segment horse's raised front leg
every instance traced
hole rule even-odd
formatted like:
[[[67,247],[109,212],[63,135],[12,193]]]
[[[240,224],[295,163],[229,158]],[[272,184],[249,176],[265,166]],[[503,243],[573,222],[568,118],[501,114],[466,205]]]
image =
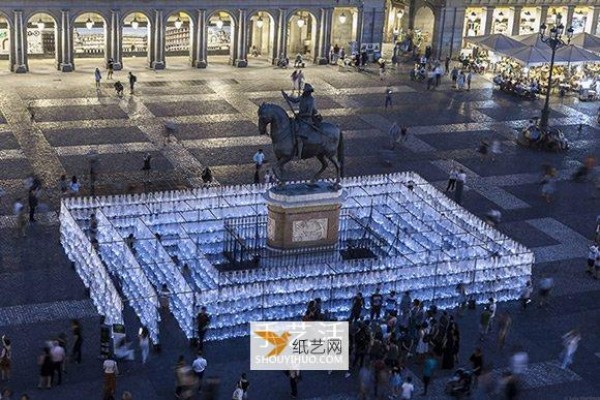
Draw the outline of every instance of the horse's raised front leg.
[[[313,184],[317,182],[323,172],[327,169],[328,165],[328,164],[325,158],[325,155],[321,154],[317,156],[318,159],[321,163],[321,167],[319,171],[314,175],[310,182],[311,183]]]

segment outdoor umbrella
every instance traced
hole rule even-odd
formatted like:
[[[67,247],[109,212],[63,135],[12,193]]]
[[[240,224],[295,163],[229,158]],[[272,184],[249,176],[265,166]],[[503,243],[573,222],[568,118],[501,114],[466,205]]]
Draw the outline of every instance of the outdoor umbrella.
[[[494,52],[503,53],[507,51],[519,48],[525,47],[525,45],[520,42],[505,35],[501,34],[492,34],[488,35],[466,38],[466,40],[472,43],[477,44],[482,47],[486,49]]]
[[[592,52],[576,46],[572,44],[559,48],[556,52],[555,61],[556,63],[565,64],[565,63],[570,64],[595,63],[600,62],[600,57]]]
[[[595,52],[600,52],[600,37],[588,33],[582,32],[584,33],[580,33],[574,34],[570,42],[570,43],[587,50]]]
[[[534,47],[535,46],[529,46],[524,48],[518,49],[511,51],[505,53],[505,55],[510,56],[518,62],[528,67],[533,66],[539,66],[545,64],[550,63],[551,57],[551,52],[550,48],[546,47],[546,49]]]
[[[520,35],[513,37],[513,38],[525,45],[529,46],[533,46],[541,49],[546,48],[548,48],[546,44],[540,40],[540,36],[539,33],[533,33],[529,34]]]

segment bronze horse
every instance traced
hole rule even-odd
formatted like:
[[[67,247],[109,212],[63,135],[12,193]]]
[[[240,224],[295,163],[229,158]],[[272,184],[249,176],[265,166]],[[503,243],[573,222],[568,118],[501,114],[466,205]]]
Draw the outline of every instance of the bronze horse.
[[[321,162],[321,168],[312,178],[310,182],[315,183],[328,166],[327,159],[336,167],[336,181],[335,186],[339,187],[340,181],[343,176],[344,159],[343,138],[340,128],[333,124],[324,122],[319,125],[320,133],[316,131],[310,132],[314,129],[307,123],[290,118],[285,110],[280,106],[269,103],[262,103],[258,110],[260,135],[267,134],[267,127],[270,123],[270,137],[272,141],[273,149],[277,162],[277,168],[273,168],[273,172],[280,183],[285,183],[284,174],[284,166],[297,155],[296,132],[301,129],[313,136],[318,140],[307,140],[303,138],[303,150],[300,159],[309,159],[315,157]]]

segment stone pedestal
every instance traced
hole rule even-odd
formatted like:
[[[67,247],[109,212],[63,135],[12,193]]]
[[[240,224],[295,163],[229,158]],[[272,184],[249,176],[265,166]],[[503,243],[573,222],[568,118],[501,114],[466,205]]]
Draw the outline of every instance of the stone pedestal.
[[[283,250],[303,248],[334,246],[338,240],[340,212],[342,202],[344,198],[343,190],[334,190],[330,184],[321,183],[315,186],[309,186],[305,184],[296,184],[273,188],[268,191],[266,195],[268,208],[267,235],[267,245],[274,249]]]

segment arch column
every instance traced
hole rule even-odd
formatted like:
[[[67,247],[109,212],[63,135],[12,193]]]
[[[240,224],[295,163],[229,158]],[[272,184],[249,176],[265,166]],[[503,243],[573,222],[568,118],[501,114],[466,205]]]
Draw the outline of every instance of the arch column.
[[[495,7],[490,6],[486,6],[488,7],[485,7],[485,21],[483,25],[483,35],[489,35],[491,32],[493,20],[493,15]]]
[[[522,6],[513,6],[511,12],[512,10],[512,17],[511,15],[512,20],[510,25],[509,23],[509,27],[510,31],[512,37],[513,36],[519,35],[520,31],[521,15],[522,10]]]
[[[287,57],[287,14],[285,9],[280,9],[279,12],[278,20],[276,25],[278,29],[277,30],[277,45],[275,46],[277,51],[276,56],[276,61],[280,56]]]
[[[163,10],[155,10],[154,15],[154,20],[152,26],[153,28],[150,35],[150,48],[148,53],[149,57],[149,64],[150,68],[157,70],[165,69],[165,42],[164,38],[165,34],[165,29],[163,21]]]
[[[71,72],[74,70],[73,57],[73,30],[70,19],[70,10],[61,10],[61,17],[60,40],[60,56],[59,69],[63,72]]]
[[[268,10],[272,18],[270,21],[273,25],[271,29],[272,34],[272,38],[270,34],[270,40],[272,41],[272,45],[270,46],[271,50],[268,56],[268,62],[275,66],[278,58],[279,46],[279,37],[280,33],[279,28],[279,16],[281,13],[281,11],[273,12],[272,10]]]
[[[15,63],[11,66],[11,70],[16,73],[23,73],[28,72],[28,62],[26,40],[27,42],[27,35],[23,17],[23,11],[15,9],[14,14],[13,28],[10,33],[12,59]]]
[[[593,35],[597,35],[597,29],[600,11],[600,6],[591,6],[592,8],[592,16],[590,20],[590,26],[587,32]]]
[[[358,7],[357,25],[356,40],[359,54],[362,50],[363,35],[364,29],[364,6],[360,3]],[[413,24],[414,22],[414,15],[413,17]]]
[[[568,5],[567,8],[567,12],[566,19],[563,21],[562,21],[565,27],[571,27],[574,13],[575,9],[575,6],[573,5]]]
[[[236,36],[234,44],[237,50],[236,51],[237,56],[235,60],[235,66],[239,68],[247,67],[248,61],[247,62],[248,40],[248,23],[246,19],[247,9],[239,9],[238,18],[238,23],[235,36]]]
[[[112,10],[110,22],[107,32],[108,37],[106,42],[108,47],[105,52],[106,56],[105,57],[108,64],[108,59],[112,58],[114,70],[122,70],[122,35],[121,14],[121,10]]]
[[[208,64],[207,63],[207,49],[208,45],[207,36],[207,32],[206,9],[199,9],[197,15],[197,21],[194,34],[195,35],[195,39],[192,44],[193,47],[192,52],[192,66],[199,68],[206,68]]]
[[[333,26],[333,8],[321,8],[320,25],[320,29],[318,41],[317,46],[317,53],[315,57],[314,62],[320,65],[327,65],[329,62],[328,58],[329,50],[331,43],[331,34]]]

